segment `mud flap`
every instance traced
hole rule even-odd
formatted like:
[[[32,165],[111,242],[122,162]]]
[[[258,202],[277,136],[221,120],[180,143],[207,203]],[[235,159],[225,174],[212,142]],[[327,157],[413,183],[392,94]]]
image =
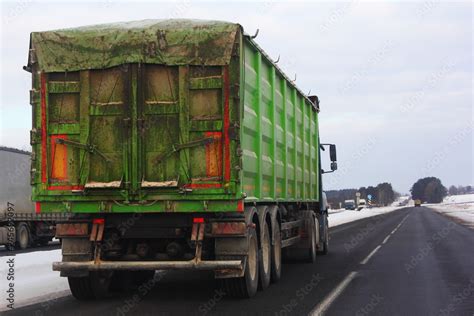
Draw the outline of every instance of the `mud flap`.
[[[101,242],[103,238],[105,226],[103,222],[98,223],[93,223],[91,232],[89,236],[78,237],[70,238],[66,237],[62,239],[62,262],[79,262],[90,261],[92,258],[96,261],[100,260],[101,252]],[[60,274],[61,277],[83,277],[89,275],[89,271],[86,269],[79,269],[75,270],[61,271]]]
[[[227,237],[223,238],[215,238],[215,255],[217,260],[242,260],[242,266],[245,267],[246,265],[246,260],[249,247],[248,241],[248,237]],[[244,276],[244,269],[219,269],[214,272],[215,278],[231,278],[240,277]]]
[[[92,243],[90,242],[88,237],[82,238],[74,237],[76,238],[62,238],[62,261],[65,262],[90,261],[92,258]],[[61,277],[79,277],[88,276],[89,272],[87,269],[80,269],[82,270],[63,271],[59,272]]]

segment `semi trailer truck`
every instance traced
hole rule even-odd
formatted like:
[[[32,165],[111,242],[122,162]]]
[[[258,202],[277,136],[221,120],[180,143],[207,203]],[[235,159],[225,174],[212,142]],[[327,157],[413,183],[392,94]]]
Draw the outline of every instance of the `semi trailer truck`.
[[[21,249],[25,249],[32,246],[42,246],[46,245],[52,240],[55,235],[55,227],[56,221],[66,219],[68,214],[58,213],[36,213],[31,199],[30,172],[30,161],[31,153],[27,151],[6,147],[0,147],[0,178],[2,182],[0,189],[1,212],[0,213],[0,245],[4,245],[7,250]]]
[[[38,214],[69,213],[69,218],[57,224],[56,236],[62,240],[62,261],[53,263],[53,269],[68,279],[72,294],[79,300],[94,299],[123,288],[123,284],[138,284],[152,278],[156,270],[211,270],[228,296],[251,297],[282,277],[282,258],[315,263],[317,253],[327,254],[329,241],[327,203],[323,202],[322,174],[337,169],[335,144],[320,144],[318,114],[320,110],[318,96],[305,96],[239,24],[216,21],[182,20],[146,20],[31,33],[28,63],[24,68],[32,74],[31,104],[33,108],[32,145],[32,194]],[[320,153],[328,147],[331,163],[330,170],[322,170]]]

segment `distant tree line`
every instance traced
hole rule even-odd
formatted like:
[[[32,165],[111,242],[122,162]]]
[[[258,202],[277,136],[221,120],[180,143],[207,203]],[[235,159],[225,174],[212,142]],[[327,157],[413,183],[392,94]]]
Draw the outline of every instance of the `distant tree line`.
[[[463,186],[460,185],[458,186],[451,185],[448,190],[448,194],[451,195],[457,195],[468,194],[473,192],[473,189],[471,185]]]
[[[368,196],[371,195],[371,204],[375,205],[379,205],[386,206],[394,202],[396,198],[397,198],[401,195],[393,189],[391,183],[386,182],[378,184],[377,186],[360,187],[359,189],[350,189],[332,190],[326,191],[327,198],[329,202],[333,208],[338,208],[340,204],[343,204],[345,200],[356,200],[356,193],[359,192],[360,194],[360,198],[363,199],[368,200]]]
[[[441,180],[435,177],[428,177],[420,179],[414,183],[410,191],[413,199],[418,199],[423,202],[432,203],[441,203],[446,196],[448,192],[446,188],[441,182]]]

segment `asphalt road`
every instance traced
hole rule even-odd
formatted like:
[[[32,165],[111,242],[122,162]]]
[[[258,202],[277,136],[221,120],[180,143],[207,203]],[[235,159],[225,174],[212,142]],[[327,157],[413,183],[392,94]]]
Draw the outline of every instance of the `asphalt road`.
[[[209,273],[194,273],[172,272],[157,275],[158,283],[148,291],[138,291],[97,302],[79,302],[70,296],[15,310],[6,314],[13,315],[142,315],[303,315],[324,313],[330,315],[474,315],[474,231],[428,209],[422,208],[409,208],[331,228],[330,253],[326,256],[319,256],[316,264],[293,263],[284,265],[282,280],[250,300],[238,300],[225,297],[225,293],[215,290],[215,282]]]

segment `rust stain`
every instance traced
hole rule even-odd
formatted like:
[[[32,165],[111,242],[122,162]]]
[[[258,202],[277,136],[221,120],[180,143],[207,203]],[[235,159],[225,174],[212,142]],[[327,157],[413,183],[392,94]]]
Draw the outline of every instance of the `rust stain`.
[[[52,169],[51,174],[52,179],[66,181],[68,177],[67,174],[67,147],[63,144],[57,144],[55,139],[67,139],[67,135],[52,135],[50,139],[52,151],[51,152]]]

